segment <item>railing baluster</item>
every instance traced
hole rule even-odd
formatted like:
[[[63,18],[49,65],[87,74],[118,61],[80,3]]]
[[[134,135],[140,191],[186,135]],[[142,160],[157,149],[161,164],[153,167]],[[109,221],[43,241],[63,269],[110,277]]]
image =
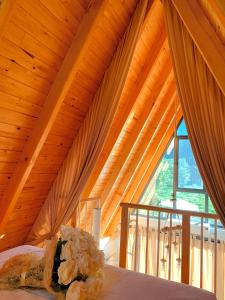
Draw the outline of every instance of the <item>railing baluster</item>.
[[[203,243],[204,239],[203,226],[203,218],[201,218],[201,239],[200,254],[200,288],[204,287],[203,286]]]
[[[190,216],[185,214],[183,215],[182,224],[182,260],[181,269],[181,282],[184,283],[189,284],[189,277],[190,259]]]
[[[147,275],[148,271],[148,258],[149,242],[149,209],[147,212],[147,221],[146,236],[146,250],[145,265],[145,272]]]
[[[214,292],[216,295],[217,289],[217,219],[215,219],[214,224],[214,228],[215,226],[214,231]]]
[[[138,244],[138,209],[136,209],[136,223],[135,227],[136,225],[135,230],[135,252],[134,267],[134,271],[137,271],[137,265],[138,247],[139,249]]]
[[[171,248],[172,244],[172,215],[170,212],[170,219],[169,234],[169,263],[168,278],[170,281],[171,277],[171,254],[172,254],[171,252],[172,248],[171,250],[172,246]]]
[[[157,250],[157,278],[159,275],[159,261],[160,245],[160,221],[161,215],[159,211],[158,213],[158,235]]]
[[[122,206],[121,219],[121,228],[120,247],[120,253],[119,266],[122,268],[126,268],[127,254],[128,235],[129,231],[128,230],[128,208],[129,210],[128,206]]]

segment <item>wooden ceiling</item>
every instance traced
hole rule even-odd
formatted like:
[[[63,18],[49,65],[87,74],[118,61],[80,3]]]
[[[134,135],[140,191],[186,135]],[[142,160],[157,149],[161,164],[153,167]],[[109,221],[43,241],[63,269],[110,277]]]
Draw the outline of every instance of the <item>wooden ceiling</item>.
[[[8,248],[24,243],[57,174],[83,121],[99,85],[133,13],[138,0],[3,0],[0,9],[0,163],[0,250]],[[119,222],[119,202],[137,201],[174,131],[174,127],[182,115],[177,95],[164,22],[163,7],[160,0],[149,1],[149,7],[137,45],[131,66],[110,132],[110,138],[106,142],[100,156],[83,192],[82,198],[100,197],[102,206],[102,234],[110,234]]]

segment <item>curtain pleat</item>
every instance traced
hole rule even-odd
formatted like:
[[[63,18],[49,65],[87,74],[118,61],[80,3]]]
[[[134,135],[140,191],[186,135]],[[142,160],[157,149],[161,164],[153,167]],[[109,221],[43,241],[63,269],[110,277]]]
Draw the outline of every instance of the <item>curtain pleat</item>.
[[[136,258],[137,260],[137,270],[134,269],[135,245],[136,229],[133,227],[129,229],[128,244],[127,269],[134,270],[143,273],[145,273],[147,262],[147,273],[154,276],[157,276],[157,238],[158,234],[157,229],[150,227],[148,233],[146,226],[140,225],[138,228],[138,253]],[[209,233],[208,240],[203,241],[203,288],[214,293],[214,272],[215,268],[214,264],[215,260],[215,245]],[[201,241],[199,236],[191,235],[190,254],[190,285],[197,287],[200,287],[200,272],[201,250]],[[181,283],[181,231],[175,238],[175,233],[174,230],[172,234],[171,265],[171,280]],[[224,240],[220,240],[217,245],[217,290],[216,295],[218,300],[224,300],[225,294],[224,276],[225,262],[224,258],[225,254]],[[168,235],[166,239],[161,231],[160,236],[159,267],[159,277],[161,278],[168,279],[169,267]],[[148,234],[148,259],[146,263],[146,239],[147,235]]]
[[[172,3],[172,0],[164,0],[165,16],[172,58],[179,96],[190,141],[196,161],[207,191],[218,214],[224,226],[225,224],[225,97],[216,82],[207,65],[196,46]]]
[[[115,54],[109,67],[104,76],[102,83],[95,96],[93,102],[75,139],[67,157],[62,166],[43,206],[33,226],[28,238],[28,243],[37,244],[57,233],[61,224],[68,222],[78,203],[79,198],[104,144],[118,104],[128,72],[141,26],[147,9],[147,0],[140,0],[124,36],[120,42]]]

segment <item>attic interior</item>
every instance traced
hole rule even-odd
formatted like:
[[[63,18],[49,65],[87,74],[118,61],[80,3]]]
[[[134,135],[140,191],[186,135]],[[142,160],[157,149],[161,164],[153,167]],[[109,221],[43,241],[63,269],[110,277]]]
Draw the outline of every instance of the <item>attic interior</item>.
[[[196,299],[225,300],[225,294],[225,165],[225,4],[224,0],[50,0],[1,0],[0,6],[0,252],[4,253],[19,246],[26,245],[42,247],[45,240],[58,234],[61,224],[69,224],[90,232],[96,236],[108,264],[176,282],[180,282],[211,292],[201,295],[196,288]],[[195,299],[195,290],[190,291],[190,299]],[[118,300],[123,298],[106,298],[97,299]],[[5,299],[2,293],[0,289],[0,299]]]

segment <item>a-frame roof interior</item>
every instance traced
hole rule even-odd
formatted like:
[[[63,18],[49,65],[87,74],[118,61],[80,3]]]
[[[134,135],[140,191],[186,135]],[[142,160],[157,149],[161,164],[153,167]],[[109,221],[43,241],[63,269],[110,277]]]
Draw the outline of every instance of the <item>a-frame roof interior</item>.
[[[136,6],[138,0],[104,0],[100,1],[86,0],[32,0],[6,1],[0,3],[0,215],[1,219],[0,232],[4,234],[0,241],[0,251],[24,243],[53,183],[92,102],[94,96],[109,65],[119,41],[124,33]],[[148,10],[138,40],[131,66],[110,132],[110,137],[106,142],[100,156],[84,190],[82,198],[100,197],[102,208],[102,234],[109,234],[119,222],[119,202],[137,202],[174,131],[174,124],[178,123],[182,116],[173,72],[167,35],[164,21],[163,6],[160,0],[149,1]],[[199,0],[202,9],[209,19],[217,34],[225,39],[225,16],[221,7],[213,0]]]

